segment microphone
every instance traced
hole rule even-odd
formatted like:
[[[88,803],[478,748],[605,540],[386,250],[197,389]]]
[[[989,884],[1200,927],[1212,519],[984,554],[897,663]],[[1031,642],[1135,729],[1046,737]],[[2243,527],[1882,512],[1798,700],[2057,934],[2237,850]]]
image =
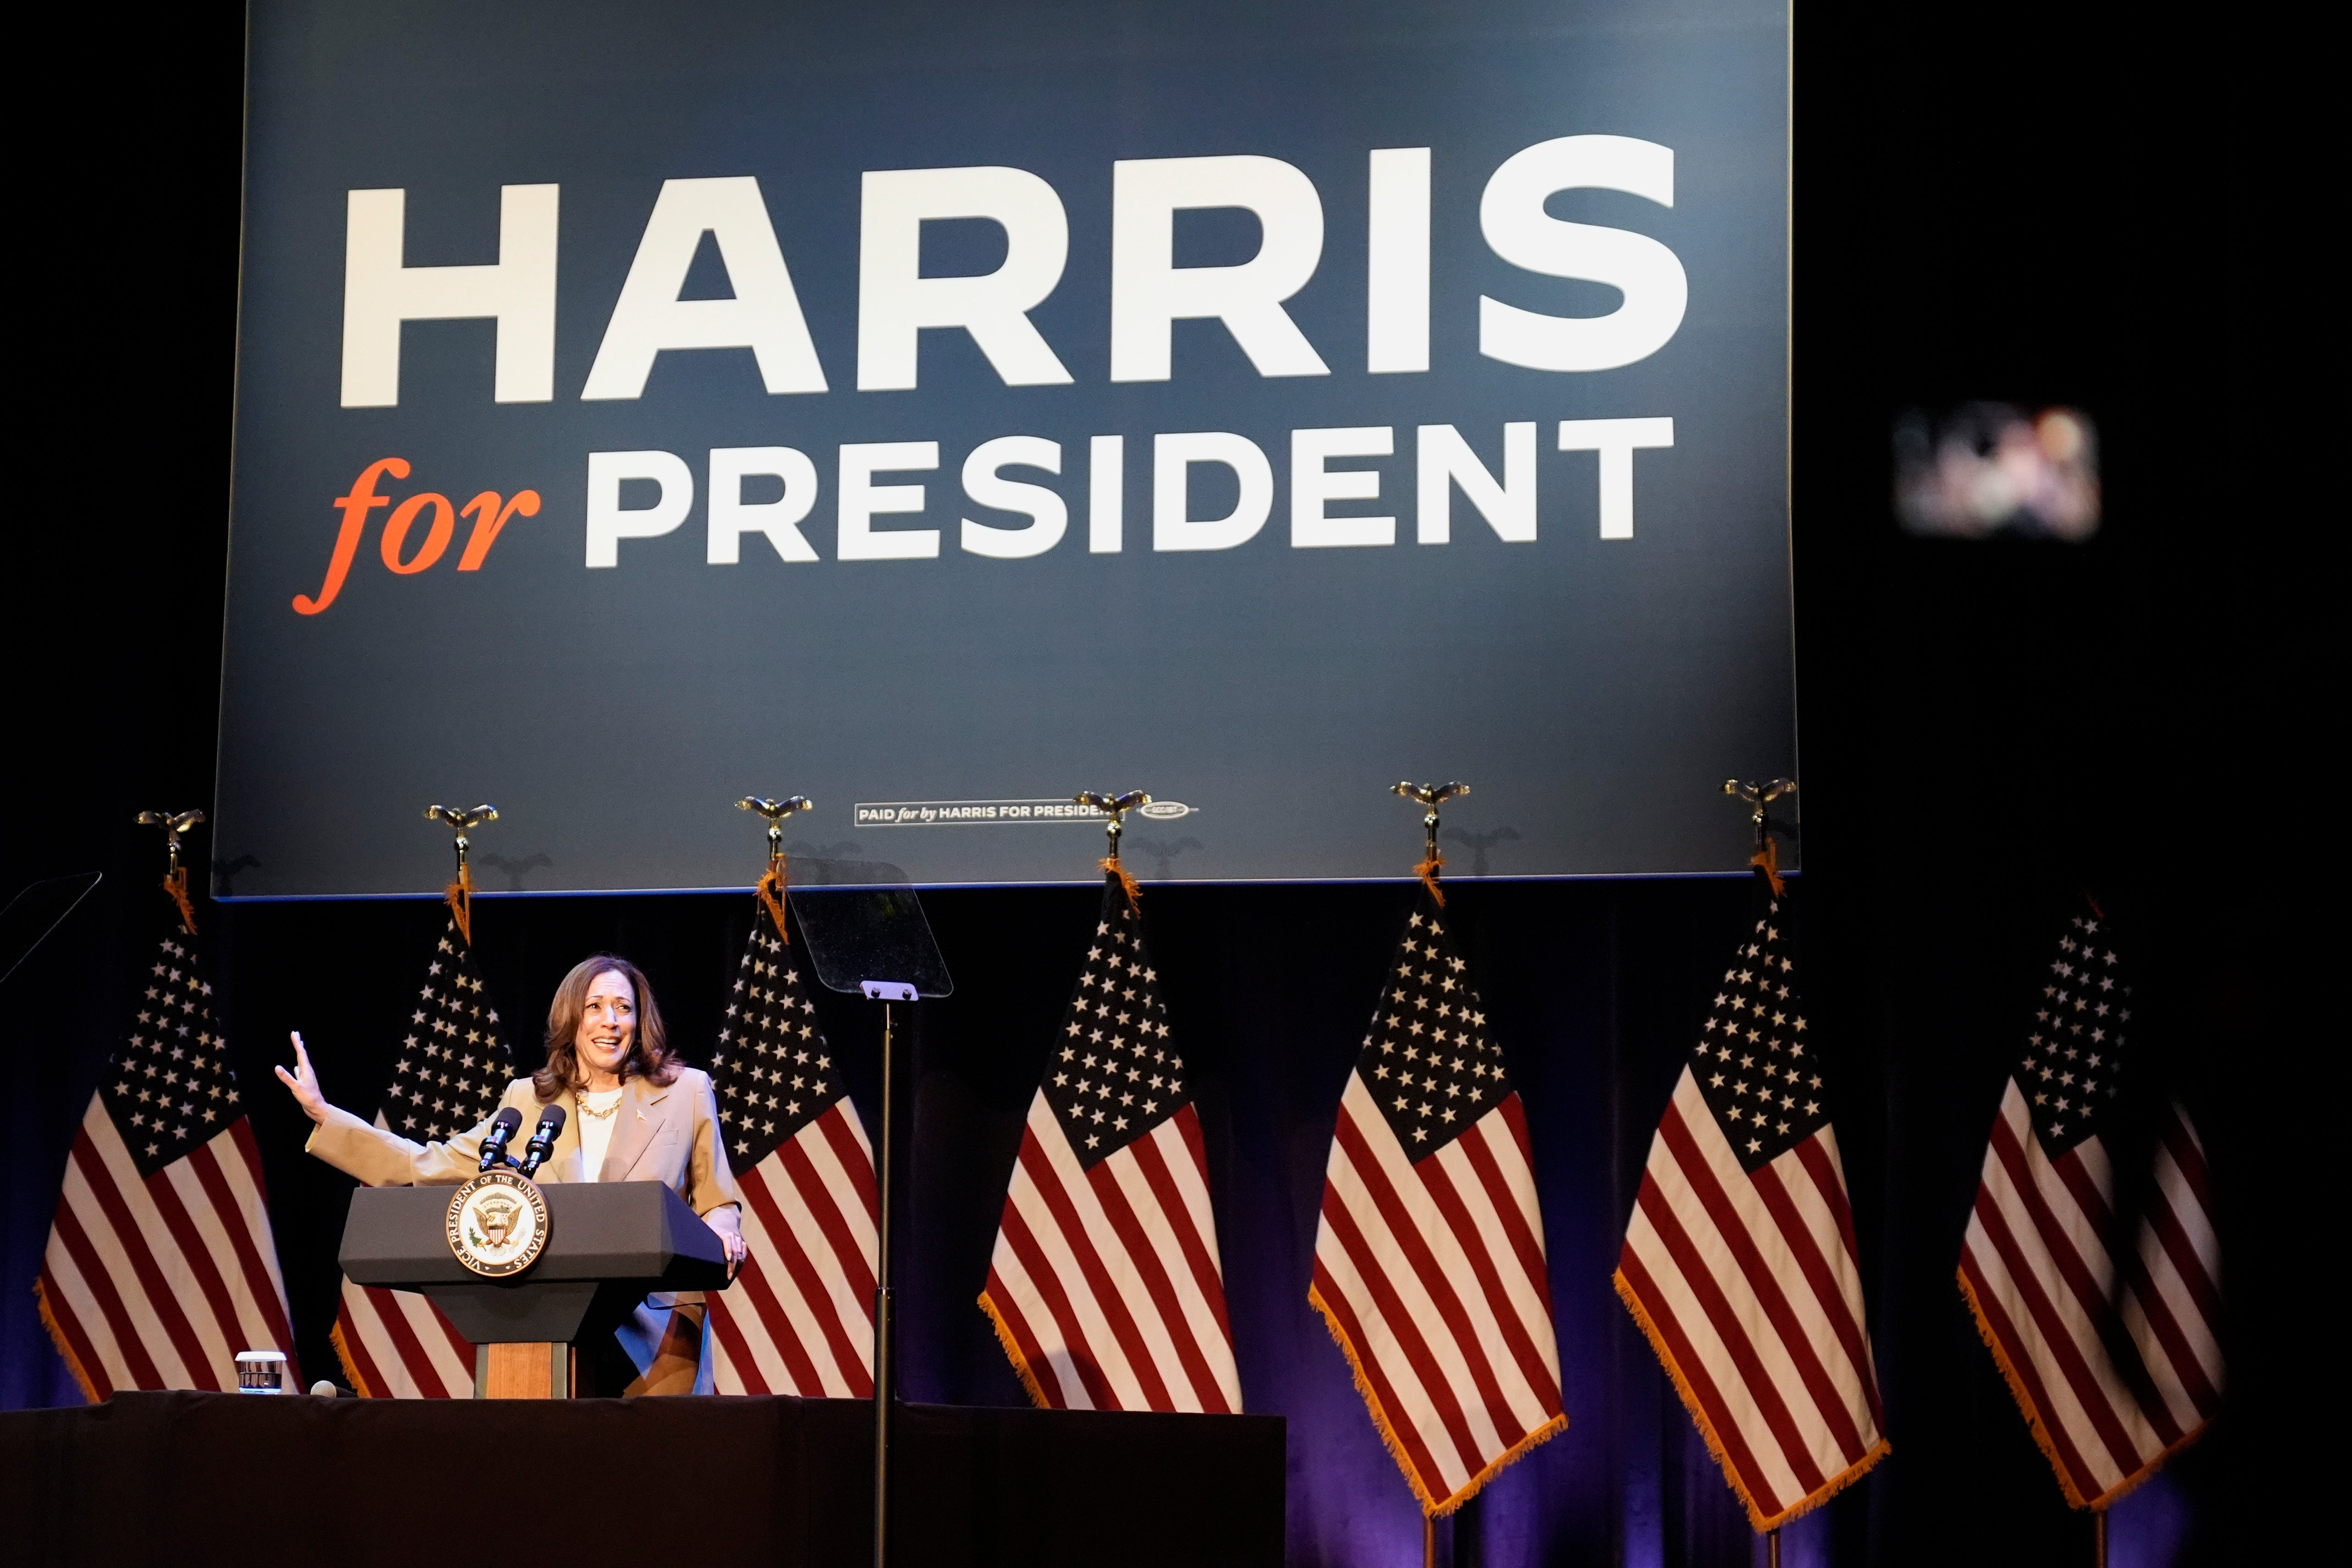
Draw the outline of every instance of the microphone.
[[[481,1146],[479,1171],[486,1173],[507,1162],[507,1147],[520,1122],[520,1111],[513,1107],[506,1107],[499,1110],[493,1119]]]
[[[527,1145],[524,1159],[520,1168],[524,1176],[530,1176],[549,1156],[566,1122],[567,1113],[561,1104],[550,1104],[542,1110],[538,1124]]]

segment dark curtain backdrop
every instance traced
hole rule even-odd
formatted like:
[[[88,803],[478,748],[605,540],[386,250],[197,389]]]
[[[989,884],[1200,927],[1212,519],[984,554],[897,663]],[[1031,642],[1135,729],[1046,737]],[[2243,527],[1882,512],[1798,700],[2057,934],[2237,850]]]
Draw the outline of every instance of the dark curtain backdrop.
[[[2066,896],[2096,886],[2139,931],[2158,1056],[2189,1092],[2221,1181],[2231,1383],[2221,1426],[2118,1513],[2117,1565],[2291,1560],[2266,1534],[2309,1496],[2303,1344],[2319,1329],[2300,1226],[2334,1187],[2308,1174],[2297,1053],[2342,1037],[2307,993],[2334,972],[2292,895],[2333,839],[2312,824],[2331,774],[2308,759],[2319,645],[2322,521],[2288,360],[2309,337],[2294,265],[2325,206],[2290,185],[2300,50],[2255,18],[2190,26],[2115,5],[1991,0],[1959,10],[1822,2],[1796,13],[1793,510],[1810,1008],[1837,1058],[1836,1101],[1895,1453],[1872,1476],[1788,1534],[1793,1564],[2088,1563],[2088,1521],[2065,1510],[1950,1282],[1959,1233],[2020,1017],[2019,989]],[[0,1101],[0,1407],[75,1399],[30,1299],[68,1143],[121,1016],[122,985],[156,901],[161,851],[133,812],[208,804],[216,707],[238,222],[242,35],[236,5],[196,5],[132,20],[85,8],[28,21],[16,236],[43,304],[20,315],[0,673],[7,693],[0,900],[33,879],[101,868],[108,880],[0,1000],[14,1069]],[[1741,900],[1736,881],[1484,885],[1463,877],[1458,909],[1533,1121],[1572,1428],[1499,1479],[1448,1543],[1463,1563],[1717,1566],[1761,1560],[1732,1500],[1607,1285],[1635,1173]],[[1178,1025],[1197,1054],[1243,1381],[1251,1406],[1289,1415],[1293,1561],[1402,1567],[1417,1551],[1412,1510],[1304,1296],[1316,1194],[1334,1105],[1405,899],[1400,887],[1151,888],[1145,906]],[[1066,996],[1094,889],[935,893],[927,899],[960,994],[923,1014],[908,1192],[908,1394],[921,1399],[1013,1403],[1019,1393],[973,1303],[1042,1036]],[[300,1129],[267,1074],[291,1026],[317,1043],[331,1092],[363,1106],[381,1085],[397,1008],[442,916],[429,901],[201,908],[263,1145],[307,1372],[326,1371],[341,1180],[299,1154]],[[2107,485],[2105,530],[2082,548],[1906,539],[1889,521],[1888,423],[1898,411],[1981,396],[2077,405],[2099,421]],[[688,1049],[703,1051],[749,909],[743,896],[482,901],[482,966],[526,1039],[561,969],[593,946],[617,947],[646,964]],[[873,1018],[828,997],[824,1022],[871,1089]],[[420,890],[447,874],[440,836],[406,820],[348,829],[415,836]],[[1399,805],[1399,868],[1414,851],[1412,813]],[[464,723],[464,671],[439,679]]]
[[[1570,1429],[1502,1476],[1451,1531],[1455,1563],[1731,1563],[1750,1552],[1748,1525],[1609,1281],[1653,1128],[1744,918],[1746,885],[1732,878],[1566,884],[1456,881],[1454,926],[1528,1105],[1541,1194]],[[2079,1561],[2086,1531],[2064,1509],[1952,1286],[1951,1271],[1990,1122],[2063,891],[2007,885],[1970,902],[1990,931],[1950,952],[1955,895],[1928,876],[1909,900],[1866,913],[1950,989],[1874,1051],[1866,1005],[1832,965],[1800,963],[1809,1006],[1832,1056],[1833,1105],[1853,1184],[1894,1453],[1878,1473],[1787,1533],[1791,1563],[1922,1561],[1938,1554],[1937,1518],[1963,1497],[1984,1531],[2026,1562]],[[1419,1552],[1418,1515],[1306,1295],[1331,1120],[1411,896],[1406,886],[1150,888],[1146,920],[1179,1039],[1194,1061],[1245,1405],[1289,1417],[1291,1561],[1299,1564],[1408,1565]],[[1014,1405],[1025,1400],[976,1304],[1024,1117],[1096,917],[1096,889],[933,891],[925,900],[958,984],[953,997],[918,1008],[908,1049],[917,1090],[901,1128],[904,1388],[911,1399]],[[340,1277],[333,1259],[352,1183],[300,1152],[310,1127],[269,1074],[301,1028],[330,1096],[368,1115],[379,1101],[408,1005],[446,914],[437,900],[209,905],[201,919],[265,1162],[304,1377],[339,1376],[329,1341]],[[586,952],[615,948],[644,965],[686,1054],[705,1063],[753,907],[744,894],[479,900],[476,953],[520,1049],[533,1052],[553,984]],[[2117,1511],[2117,1564],[2162,1563],[2190,1542],[2211,1484],[2201,1451]],[[878,1010],[859,998],[820,993],[820,1014],[871,1128],[877,1100]],[[6,1398],[14,1405],[76,1398],[18,1291],[11,1291]],[[92,1076],[94,1050],[57,1074],[26,1134],[58,1162]],[[34,1268],[51,1183],[26,1182],[11,1213],[11,1283]],[[23,994],[62,996],[82,942],[46,958]],[[2206,1116],[2228,1203],[2236,1140],[2222,1110]],[[2191,1006],[2155,967],[2159,1016]],[[104,987],[76,1001],[78,1019],[110,1014]],[[1401,805],[1398,837],[1411,854],[1417,824]]]

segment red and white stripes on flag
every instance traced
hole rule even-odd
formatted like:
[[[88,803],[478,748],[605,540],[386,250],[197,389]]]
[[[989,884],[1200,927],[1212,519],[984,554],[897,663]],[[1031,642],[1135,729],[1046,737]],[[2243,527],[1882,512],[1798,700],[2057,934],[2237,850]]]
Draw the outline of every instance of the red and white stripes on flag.
[[[1033,1101],[981,1301],[1033,1400],[1045,1408],[1238,1413],[1242,1407],[1209,1197],[1208,1174],[1196,1114],[1191,1104],[1090,1169],[1083,1166],[1043,1092]]]
[[[375,1124],[418,1143],[444,1142],[488,1120],[514,1075],[498,1013],[478,972],[467,931],[452,910],[401,1023],[402,1040]],[[391,1398],[463,1398],[471,1396],[476,1351],[424,1295],[359,1285],[342,1280],[336,1323],[330,1335],[352,1387],[363,1396]]]
[[[2011,1079],[1995,1124],[1959,1266],[1959,1285],[2070,1505],[2097,1510],[2111,1506],[2199,1435],[2219,1408],[2224,1372],[2219,1343],[2220,1258],[2204,1151],[2185,1111],[2176,1103],[2165,1106],[2135,1247],[2110,1249],[2117,1232],[2113,1167],[2102,1137],[2084,1138],[2052,1160],[2036,1137],[2024,1090]]]
[[[1872,1468],[1888,1450],[1866,1321],[1853,1220],[1818,1057],[1801,1008],[1779,895],[1767,874],[1758,875],[1754,929],[1739,945],[1654,1139],[1614,1279],[1619,1294],[1644,1331],[1759,1533],[1816,1507]]]
[[[750,1254],[732,1288],[708,1297],[713,1384],[718,1393],[866,1398],[873,1394],[873,1319],[879,1201],[872,1148],[816,1020],[816,1011],[776,914],[781,908],[763,896],[757,903],[713,1058],[713,1076],[727,1149],[744,1203],[740,1224]]]
[[[1686,1068],[1654,1140],[1615,1277],[1619,1292],[1640,1322],[1759,1532],[1823,1502],[1886,1453],[1847,1196],[1832,1129],[1826,1127],[1752,1174],[1744,1171]]]
[[[746,1203],[740,1225],[751,1254],[730,1289],[709,1297],[716,1390],[721,1394],[790,1394],[811,1397],[871,1398],[873,1393],[872,1317],[878,1202],[871,1148],[850,1100],[845,1096],[736,1180]]]
[[[73,1147],[38,1283],[42,1313],[78,1381],[94,1404],[121,1390],[236,1389],[235,1354],[244,1350],[281,1350],[292,1356],[292,1342],[255,1140],[245,1117],[152,1177],[141,1177],[100,1098],[94,1096]]]
[[[2183,1106],[2168,1101],[2160,1127],[2152,1188],[2144,1205],[2137,1247],[2126,1259],[2127,1289],[2123,1313],[2125,1331],[2140,1355],[2148,1391],[2155,1394],[2148,1417],[2170,1451],[2190,1439],[2219,1411],[2224,1372],[2219,1333],[2221,1316],[2221,1257],[2204,1149]]]
[[[2168,1101],[2156,1117],[2148,1182],[2125,1184],[2139,1218],[2128,1242],[2114,1168],[2133,1011],[2119,947],[2102,912],[2087,900],[2063,932],[2042,984],[2025,1047],[1997,1113],[1961,1256],[1958,1279],[1978,1323],[2072,1507],[2104,1510],[2200,1433],[2219,1407],[2223,1369],[2219,1345],[2220,1258],[2205,1152],[2183,1109]]]
[[[355,1390],[367,1398],[466,1398],[472,1394],[476,1350],[422,1294],[359,1285],[345,1279],[331,1338]]]
[[[1452,1512],[1520,1454],[1566,1427],[1540,1215],[1525,1114],[1434,898],[1425,890],[1408,925],[1370,1033],[1342,1095],[1328,1164],[1309,1298],[1349,1361],[1369,1412],[1428,1516]]]
[[[1327,1175],[1310,1299],[1350,1359],[1363,1395],[1427,1513],[1449,1513],[1525,1448],[1565,1428],[1537,1203],[1523,1114],[1515,1095],[1417,1167],[1388,1132],[1360,1078],[1350,1075]]]
[[[226,1042],[215,1030],[191,936],[174,923],[143,980],[130,1038],[113,1056],[74,1141],[37,1289],[40,1311],[76,1380],[92,1403],[122,1390],[235,1389],[237,1352],[282,1350],[293,1367],[291,1337],[257,1150],[226,1060]]]
[[[354,1390],[366,1398],[470,1398],[474,1384],[475,1349],[423,1294],[359,1285],[346,1278],[342,1282],[336,1322],[330,1335]],[[386,1127],[386,1118],[379,1113],[377,1125]]]
[[[1025,1125],[981,1302],[1032,1399],[1048,1408],[1236,1413],[1243,1405],[1223,1285],[1205,1153],[1184,1059],[1173,1042],[1134,905],[1116,872],[1108,878],[1095,936]]]

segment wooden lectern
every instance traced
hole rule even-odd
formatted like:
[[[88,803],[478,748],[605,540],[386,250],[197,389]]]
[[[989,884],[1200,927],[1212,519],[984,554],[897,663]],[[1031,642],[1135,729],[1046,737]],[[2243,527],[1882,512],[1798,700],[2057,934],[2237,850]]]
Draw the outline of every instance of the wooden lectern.
[[[339,1258],[347,1278],[359,1284],[419,1291],[476,1347],[476,1398],[564,1398],[573,1393],[573,1347],[613,1330],[651,1291],[717,1290],[728,1284],[723,1243],[674,1192],[660,1183],[550,1184],[541,1188],[549,1212],[549,1237],[536,1262],[516,1278],[490,1279],[473,1274],[452,1255],[444,1227],[454,1187],[365,1187],[353,1194]]]

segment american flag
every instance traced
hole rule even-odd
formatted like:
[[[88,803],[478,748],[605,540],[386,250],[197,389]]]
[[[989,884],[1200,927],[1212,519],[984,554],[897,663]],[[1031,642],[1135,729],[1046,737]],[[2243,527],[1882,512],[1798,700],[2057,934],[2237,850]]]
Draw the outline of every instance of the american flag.
[[[493,1113],[514,1074],[512,1058],[463,929],[453,916],[436,946],[404,1021],[403,1042],[375,1124],[418,1143],[443,1141],[479,1125]],[[372,1397],[469,1398],[474,1384],[475,1350],[422,1294],[358,1285],[345,1279],[332,1340],[354,1390]]]
[[[83,1392],[95,1403],[120,1390],[235,1389],[237,1352],[283,1350],[291,1373],[293,1345],[257,1146],[210,1004],[194,934],[175,913],[154,945],[136,988],[130,1035],[113,1053],[75,1138],[37,1287],[41,1313]]]
[[[2200,1433],[2219,1407],[2224,1368],[2219,1346],[2220,1259],[2205,1152],[2185,1110],[2175,1100],[2156,1107],[2150,1180],[2126,1184],[2123,1194],[2140,1213],[2127,1243],[2114,1163],[2123,1149],[2123,1082],[2134,1025],[2131,995],[2114,934],[2094,908],[2072,919],[2047,973],[2021,1060],[2009,1080],[1992,1131],[1958,1268],[1959,1287],[2072,1506],[2104,1510]]]
[[[1108,877],[1097,925],[1039,1089],[1031,1104],[981,1302],[1032,1399],[1045,1407],[1232,1413],[1242,1409],[1202,1137],[1187,1064],[1172,1037],[1138,912],[1116,872]]]
[[[1864,1310],[1856,1242],[1817,1038],[1808,1026],[1795,977],[1785,904],[1768,871],[1756,874],[1751,925],[1727,967],[1697,1045],[1656,1131],[1614,1279],[1619,1293],[1647,1336],[1759,1532],[1819,1505],[1868,1469],[1889,1450]]]
[[[1540,1218],[1525,1113],[1436,896],[1424,888],[1405,926],[1381,1001],[1342,1096],[1328,1163],[1309,1297],[1348,1359],[1373,1419],[1428,1516],[1452,1512],[1517,1457],[1566,1427]]]
[[[729,1156],[746,1205],[740,1225],[751,1253],[731,1289],[709,1297],[714,1384],[719,1393],[863,1398],[872,1395],[873,1319],[878,1202],[871,1146],[816,1019],[793,950],[762,899],[758,904],[713,1057],[714,1081]]]

